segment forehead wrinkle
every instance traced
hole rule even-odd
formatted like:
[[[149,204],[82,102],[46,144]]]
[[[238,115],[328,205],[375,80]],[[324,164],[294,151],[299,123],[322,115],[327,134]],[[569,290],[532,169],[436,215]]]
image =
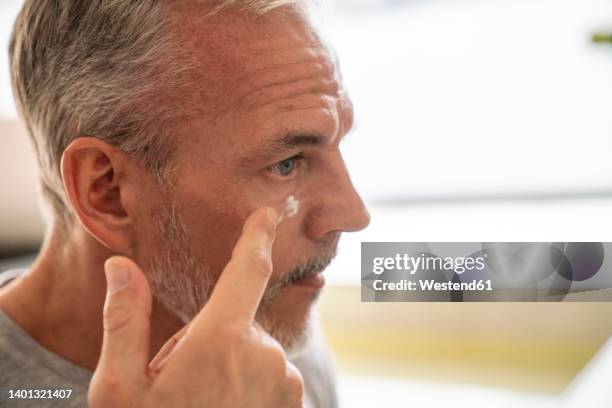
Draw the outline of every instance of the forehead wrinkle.
[[[265,49],[260,52],[256,52],[242,53],[238,56],[240,60],[235,62],[241,62],[244,74],[236,78],[236,82],[240,84],[251,77],[270,71],[295,67],[299,69],[299,65],[308,66],[314,64],[318,64],[322,70],[327,69],[330,73],[334,71],[335,64],[326,50],[321,49],[319,44],[305,44],[301,42],[296,43],[294,42],[281,47],[274,47],[269,44]],[[248,61],[248,65],[243,62]]]
[[[352,103],[344,90],[340,90],[337,95],[327,95],[323,94],[315,95],[301,95],[296,97],[277,99],[252,111],[252,120],[257,123],[270,123],[270,117],[275,119],[271,122],[282,123],[295,123],[296,129],[305,128],[309,130],[319,129],[318,134],[323,135],[325,140],[332,144],[336,138],[343,139],[353,125],[353,112]],[[268,131],[258,132],[254,131],[253,135],[256,140],[256,134],[273,133]],[[303,118],[311,118],[304,122]]]
[[[182,2],[177,2],[170,10],[168,19],[172,30],[182,42],[182,47],[191,62],[195,67],[193,74],[195,82],[205,90],[204,98],[215,99],[214,105],[219,105],[219,97],[226,99],[227,94],[232,92],[246,72],[253,70],[257,71],[267,68],[269,64],[280,65],[290,62],[308,61],[309,55],[303,51],[317,43],[317,39],[306,13],[297,13],[294,9],[280,8],[269,12],[261,16],[256,16],[233,9],[228,9],[217,15],[209,16],[201,8],[188,6]],[[297,49],[303,54],[297,58],[288,52]]]
[[[309,62],[283,64],[282,66],[272,66],[263,70],[256,70],[244,76],[242,83],[233,90],[232,98],[236,106],[247,111],[254,111],[276,103],[288,106],[300,105],[300,100],[309,95],[311,99],[332,97],[338,99],[342,88],[335,66],[321,53],[316,57],[311,57]]]
[[[221,14],[202,20],[197,9],[185,7],[180,19],[175,19],[176,26],[183,34],[186,49],[191,50],[191,58],[197,66],[194,76],[195,89],[201,90],[196,93],[192,105],[201,111],[201,115],[218,116],[247,111],[259,102],[270,103],[273,97],[282,98],[307,92],[315,93],[336,94],[341,87],[340,76],[336,68],[335,58],[309,21],[308,16],[277,10],[256,18],[230,10]],[[304,79],[313,81],[298,84],[293,91],[290,84]],[[323,79],[319,82],[315,81],[316,76]]]
[[[258,94],[266,93],[270,94],[276,92],[283,94],[283,88],[292,93],[300,93],[300,86],[304,86],[306,81],[313,85],[328,85],[328,93],[336,93],[339,88],[339,78],[333,65],[320,53],[316,56],[310,56],[307,61],[292,62],[280,64],[268,64],[267,68],[253,70],[244,75],[237,81],[233,91],[234,97],[239,105],[250,105],[258,99]],[[284,61],[291,60],[285,54]],[[294,89],[290,89],[291,84],[297,85]],[[300,81],[305,82],[299,85]]]
[[[304,79],[310,79],[318,77],[325,78],[323,77],[334,78],[333,70],[318,61],[309,61],[306,62],[286,64],[282,66],[276,66],[272,67],[245,75],[235,88],[235,92],[239,100],[243,100],[253,94],[270,86],[287,84]]]
[[[240,101],[241,105],[252,111],[262,109],[270,105],[280,105],[291,109],[300,105],[299,97],[308,98],[318,98],[320,99],[337,96],[339,87],[335,81],[313,77],[314,78],[301,79],[284,83],[267,86],[257,91]]]
[[[279,38],[272,38],[258,39],[228,55],[225,64],[233,67],[233,71],[225,70],[229,86],[225,93],[228,98],[238,105],[250,105],[252,101],[250,97],[261,91],[272,92],[269,88],[281,85],[286,85],[304,80],[319,78],[333,89],[328,93],[334,93],[339,87],[340,77],[337,71],[334,58],[307,26],[303,32],[285,24]]]
[[[268,124],[282,122],[298,129],[311,129],[309,121],[332,139],[337,135],[342,136],[343,123],[321,127],[321,120],[327,122],[331,119],[329,110],[334,111],[340,122],[348,121],[348,115],[339,113],[345,110],[341,79],[333,50],[322,41],[309,23],[301,17],[295,18],[282,13],[272,13],[253,20],[228,11],[228,14],[215,16],[202,24],[193,23],[193,13],[178,21],[185,41],[185,47],[190,53],[191,60],[196,62],[198,70],[194,74],[194,82],[199,82],[198,87],[203,89],[199,100],[194,100],[194,105],[199,106],[208,121],[223,120],[234,117],[243,117],[249,122],[248,128],[253,128],[255,118],[264,118]],[[257,113],[236,103],[240,98],[258,92],[271,96],[246,102],[266,102],[265,106],[256,107]],[[291,97],[287,97],[289,86],[284,89],[282,85],[319,77],[328,78],[318,83],[306,83]],[[290,114],[300,110],[307,113],[309,120]],[[231,120],[239,131],[244,121]],[[280,121],[275,117],[279,114],[287,118]],[[257,139],[265,134],[260,133],[252,138]],[[281,85],[275,89],[268,87],[275,84]],[[311,92],[307,95],[301,94],[304,90]],[[245,144],[244,140],[232,143]],[[183,24],[189,19],[193,24]],[[318,110],[323,113],[309,113]]]

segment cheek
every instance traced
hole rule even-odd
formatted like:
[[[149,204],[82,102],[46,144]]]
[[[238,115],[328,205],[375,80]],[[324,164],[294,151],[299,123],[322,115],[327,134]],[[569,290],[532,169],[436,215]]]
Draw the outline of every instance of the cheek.
[[[260,205],[246,199],[240,200],[241,206],[237,207],[229,205],[216,205],[212,206],[208,203],[189,208],[186,212],[190,213],[186,220],[189,232],[190,247],[193,248],[199,259],[216,274],[220,273],[229,261],[234,247],[241,234],[244,223],[250,214]],[[300,251],[298,240],[299,231],[301,223],[301,215],[299,211],[294,217],[285,219],[278,227],[276,237],[272,251],[272,258],[274,267],[272,281],[289,272]],[[278,200],[281,204],[267,202],[261,205],[273,205],[276,209],[284,208],[285,199]]]
[[[273,249],[273,261],[274,267],[273,280],[289,271],[300,252],[297,238],[303,221],[303,199],[299,192],[289,190],[288,187],[268,190],[263,189],[256,183],[245,184],[233,183],[213,186],[209,184],[206,192],[190,190],[176,198],[179,211],[182,215],[187,231],[187,245],[202,264],[216,274],[220,273],[230,259],[233,248],[240,235],[245,221],[252,212],[262,206],[271,206],[283,214],[288,206],[295,214],[291,217],[286,216],[279,226]],[[293,194],[294,200],[287,201]]]
[[[295,184],[287,183],[284,185],[277,185],[269,186],[264,183],[255,183],[243,190],[242,199],[241,214],[245,220],[254,210],[260,207],[267,206],[274,208],[280,214],[285,214],[287,207],[287,201],[289,197],[295,197],[299,189]]]
[[[184,213],[189,247],[202,263],[216,274],[220,273],[230,259],[233,248],[240,235],[244,221],[240,210],[230,205],[217,205],[204,200],[185,207]]]
[[[308,210],[308,206],[306,203],[310,200],[302,198],[299,194],[294,197],[299,204],[298,206],[290,199],[287,205],[287,199],[283,200],[284,217],[278,226],[272,254],[274,267],[274,276],[278,277],[289,273],[293,267],[300,263],[307,261],[309,257],[316,253],[306,239],[304,233],[305,221]]]
[[[153,196],[141,195],[147,199],[141,199],[138,206],[133,213],[134,223],[131,240],[132,244],[131,252],[130,256],[140,265],[146,265],[160,245],[160,240],[164,237],[160,237],[161,223],[161,203],[157,197],[153,198]]]

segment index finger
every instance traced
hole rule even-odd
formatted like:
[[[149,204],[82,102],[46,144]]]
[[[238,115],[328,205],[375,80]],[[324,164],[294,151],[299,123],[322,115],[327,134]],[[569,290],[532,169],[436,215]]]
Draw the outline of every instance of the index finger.
[[[252,323],[271,275],[272,271],[271,252],[276,233],[276,229],[279,219],[278,213],[271,207],[262,207],[252,213],[247,219],[243,227],[242,233],[235,246],[230,260],[221,274],[208,302],[201,312],[195,317],[191,326],[196,330],[202,319],[221,319],[219,321],[238,321],[248,324]]]

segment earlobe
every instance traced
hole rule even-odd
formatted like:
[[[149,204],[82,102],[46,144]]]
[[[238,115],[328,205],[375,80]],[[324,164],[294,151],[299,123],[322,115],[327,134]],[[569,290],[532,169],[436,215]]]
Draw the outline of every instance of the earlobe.
[[[131,220],[122,200],[122,190],[130,185],[125,176],[125,155],[108,144],[98,139],[90,137],[82,137],[74,140],[64,151],[61,162],[61,172],[64,186],[69,203],[81,226],[103,245],[116,252],[123,252],[129,247],[128,230]]]

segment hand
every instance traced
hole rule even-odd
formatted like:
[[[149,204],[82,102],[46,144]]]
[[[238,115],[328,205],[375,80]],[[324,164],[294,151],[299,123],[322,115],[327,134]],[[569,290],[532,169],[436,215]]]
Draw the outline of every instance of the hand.
[[[207,304],[185,329],[177,343],[152,370],[148,367],[151,303],[150,289],[144,275],[138,266],[128,258],[116,256],[108,259],[105,264],[108,288],[104,312],[104,337],[100,359],[89,387],[88,402],[91,408],[213,407],[217,408],[234,407],[302,407],[303,381],[297,369],[287,361],[282,347],[253,320],[272,271],[271,248],[275,237],[278,215],[272,208],[260,208],[247,219],[229,262],[222,273]]]

